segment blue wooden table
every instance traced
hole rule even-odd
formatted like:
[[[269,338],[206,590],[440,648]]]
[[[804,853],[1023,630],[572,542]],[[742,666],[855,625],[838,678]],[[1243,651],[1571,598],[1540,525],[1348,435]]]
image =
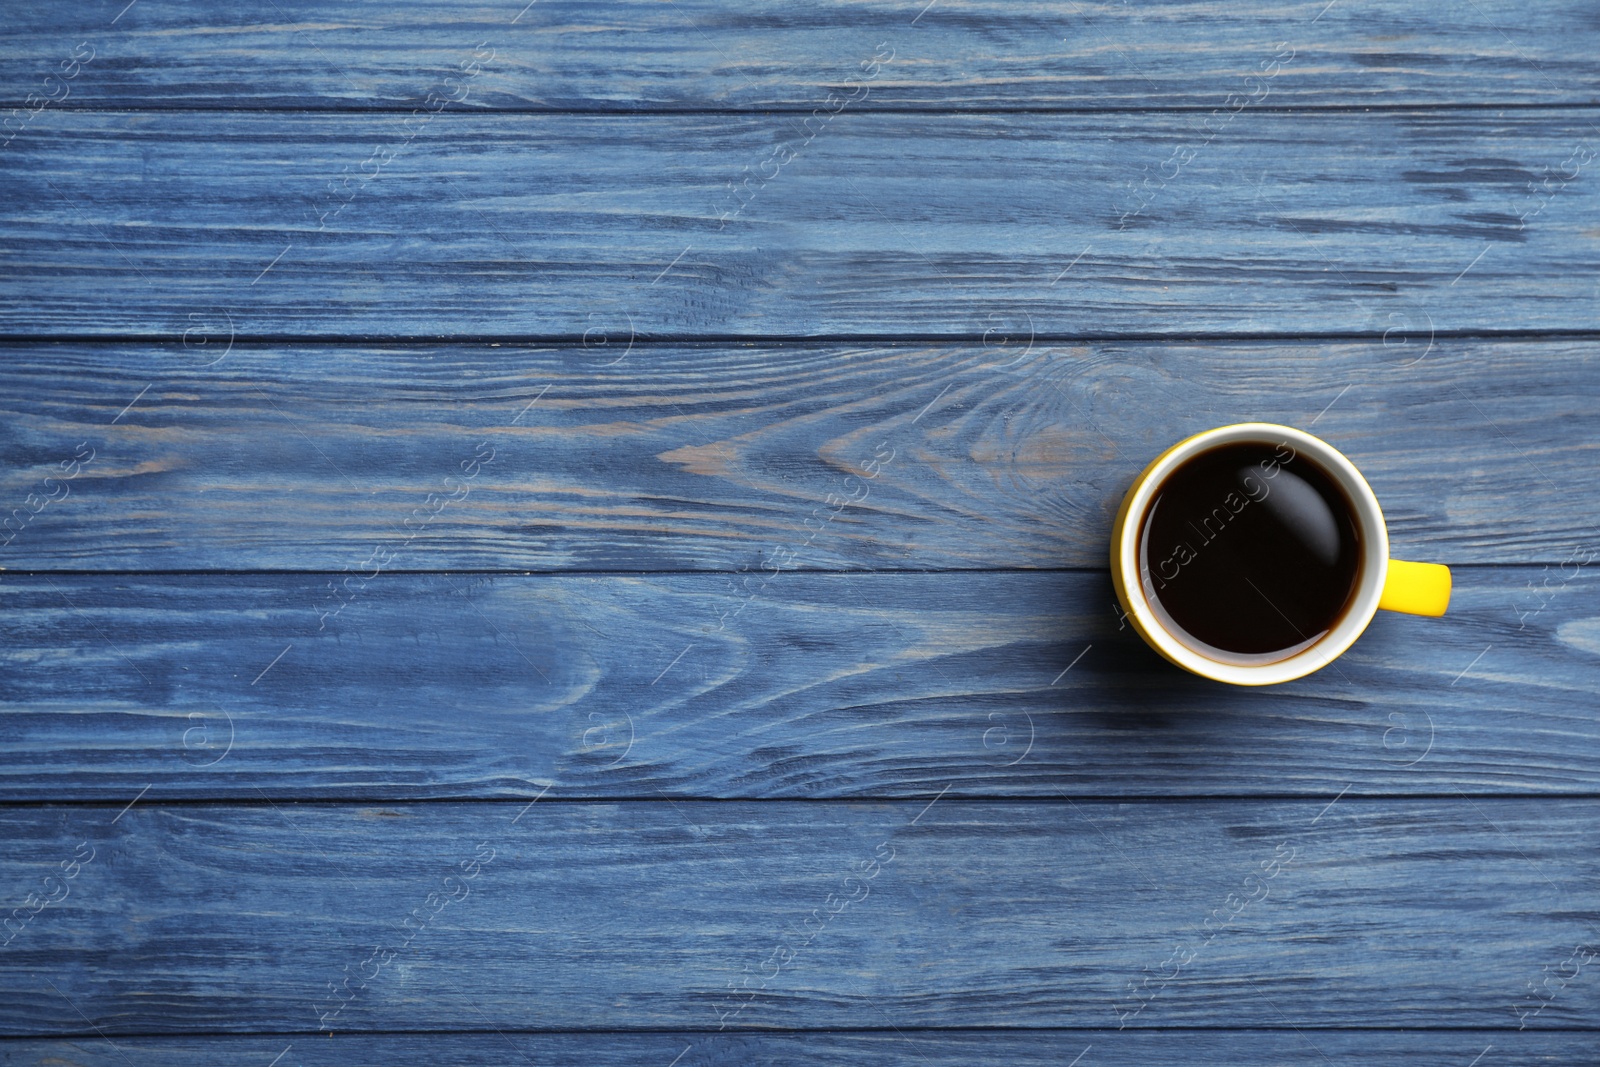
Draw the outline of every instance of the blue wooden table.
[[[1594,500],[1600,441],[1600,22],[1586,5],[1564,2],[1048,3],[1031,0],[616,0],[88,2],[7,6],[0,55],[0,1062],[23,1064],[1059,1064],[1593,1064],[1600,1059],[1600,537]],[[1145,462],[1187,433],[1243,419],[1289,423],[1323,435],[1361,466],[1385,508],[1396,555],[1451,564],[1456,596],[1444,620],[1383,616],[1337,664],[1287,686],[1232,690],[1168,667],[1121,620],[1104,565],[1115,504]]]

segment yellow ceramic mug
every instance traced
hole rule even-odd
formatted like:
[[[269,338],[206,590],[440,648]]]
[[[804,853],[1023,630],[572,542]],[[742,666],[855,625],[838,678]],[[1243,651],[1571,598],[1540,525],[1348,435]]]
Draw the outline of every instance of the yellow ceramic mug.
[[[1311,434],[1285,426],[1263,423],[1247,423],[1221,427],[1187,438],[1161,453],[1138,477],[1125,496],[1114,523],[1111,546],[1111,571],[1116,593],[1132,625],[1159,654],[1191,672],[1220,681],[1244,685],[1273,684],[1299,678],[1326,665],[1352,645],[1380,608],[1424,616],[1442,616],[1448,603],[1451,587],[1450,571],[1443,565],[1390,560],[1386,526],[1375,494],[1354,465],[1335,448]],[[1359,535],[1360,557],[1355,590],[1343,613],[1324,635],[1309,646],[1269,662],[1235,663],[1212,658],[1167,628],[1151,605],[1155,590],[1148,574],[1140,574],[1139,552],[1141,536],[1155,499],[1168,476],[1186,461],[1219,446],[1244,443],[1286,444],[1312,461],[1335,482],[1347,501]]]

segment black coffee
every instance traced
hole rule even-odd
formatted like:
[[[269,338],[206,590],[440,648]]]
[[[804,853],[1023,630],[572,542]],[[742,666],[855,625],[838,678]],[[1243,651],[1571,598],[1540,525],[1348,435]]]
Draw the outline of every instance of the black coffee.
[[[1316,641],[1335,625],[1349,605],[1358,582],[1360,547],[1352,508],[1342,491],[1322,469],[1287,444],[1240,443],[1220,446],[1191,457],[1166,477],[1145,513],[1138,561],[1146,595],[1171,631],[1201,653],[1224,661],[1257,663],[1287,657]]]

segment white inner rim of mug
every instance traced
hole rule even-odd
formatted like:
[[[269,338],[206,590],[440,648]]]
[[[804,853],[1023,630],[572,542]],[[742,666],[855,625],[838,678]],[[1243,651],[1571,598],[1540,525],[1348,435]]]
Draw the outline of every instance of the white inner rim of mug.
[[[1191,438],[1161,460],[1142,481],[1130,505],[1118,550],[1123,583],[1135,615],[1162,652],[1192,671],[1217,680],[1247,685],[1268,684],[1291,680],[1317,670],[1345,651],[1368,625],[1376,611],[1387,571],[1388,545],[1385,525],[1374,493],[1354,465],[1332,446],[1306,432],[1275,424],[1253,423],[1220,428]],[[1281,650],[1256,658],[1232,656],[1232,662],[1208,656],[1179,636],[1164,611],[1147,595],[1139,563],[1151,502],[1175,469],[1198,454],[1225,444],[1252,443],[1274,446],[1285,443],[1310,460],[1333,481],[1351,505],[1361,550],[1356,587],[1342,615],[1328,631],[1297,649]]]

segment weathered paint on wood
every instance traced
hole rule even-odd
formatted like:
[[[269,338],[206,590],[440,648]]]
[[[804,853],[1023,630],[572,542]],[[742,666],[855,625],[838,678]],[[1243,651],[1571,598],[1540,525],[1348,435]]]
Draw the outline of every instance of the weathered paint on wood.
[[[62,898],[32,917],[0,956],[0,1027],[10,1034],[392,1030],[462,1027],[561,1030],[1083,1026],[1394,1027],[1597,1027],[1600,997],[1592,972],[1600,904],[1599,800],[1372,800],[1330,795],[1293,802],[998,803],[945,799],[851,804],[700,802],[438,804],[362,807],[311,805],[74,807],[0,811],[0,884]],[[1547,967],[1571,975],[1541,1003],[1527,999]],[[58,864],[77,853],[77,878],[62,881]]]
[[[984,115],[840,114],[807,127],[805,116],[438,115],[425,122],[396,115],[62,112],[6,149],[2,189],[18,209],[0,222],[0,333],[31,336],[407,336],[711,338],[726,337],[1276,335],[1600,329],[1592,272],[1600,207],[1592,177],[1600,141],[1589,111],[1551,110],[1287,114],[1241,109],[1210,128],[1195,114]]]
[[[101,340],[0,350],[1,566],[51,572],[0,576],[1,1032],[73,1037],[0,1040],[4,1062],[645,1062],[959,1062],[1496,1063],[1486,1055],[1587,1063],[1598,1021],[1594,582],[1594,356],[1594,306],[1595,19],[1568,6],[1345,4],[830,3],[801,9],[705,2],[184,5],[115,2],[7,12],[0,98],[67,97],[30,115],[0,113],[0,336]],[[1101,567],[1107,510],[1143,461],[1184,432],[1244,417],[1311,425],[1358,460],[1387,505],[1398,552],[1468,565],[1445,621],[1385,618],[1335,668],[1280,689],[1239,693],[1178,674],[1117,628],[1103,573],[763,574],[762,568]],[[724,574],[399,575],[398,569],[728,572]],[[330,574],[67,574],[148,569],[329,569]],[[1452,331],[1519,334],[1518,342],[1444,340]],[[779,346],[797,336],[884,342]]]
[[[13,105],[30,92],[62,98],[65,107],[347,108],[422,107],[430,91],[446,96],[481,42],[494,49],[461,108],[607,109],[815,107],[836,90],[852,93],[878,43],[887,42],[896,55],[869,84],[869,106],[899,108],[1224,107],[1229,93],[1247,92],[1285,44],[1293,52],[1271,79],[1271,102],[1292,105],[1594,103],[1600,28],[1572,4],[1483,0],[1436,9],[1402,2],[1194,3],[1052,3],[1045,0],[785,3],[723,0],[613,0],[604,4],[559,0],[452,3],[447,0],[396,0],[376,7],[347,0],[273,0],[272,5],[142,3],[124,12],[118,3],[32,5],[10,11],[0,59],[0,90]],[[42,81],[80,40],[93,46],[95,56],[63,90]]]
[[[519,797],[549,786],[561,797],[898,797],[949,795],[1028,797],[1330,794],[1600,793],[1600,618],[1594,573],[1572,567],[1460,569],[1451,613],[1439,621],[1382,614],[1349,654],[1312,677],[1271,689],[1237,690],[1191,676],[1157,658],[1119,621],[1104,574],[782,575],[737,586],[725,576],[602,577],[391,575],[353,586],[346,608],[328,595],[326,576],[31,576],[0,579],[6,645],[0,655],[0,800],[125,800],[149,785],[151,799]]]
[[[1426,333],[1364,343],[1028,345],[1025,336],[984,346],[722,345],[623,347],[226,345],[22,344],[0,349],[0,567],[18,569],[353,569],[379,549],[393,556],[380,569],[696,570],[1104,567],[1111,517],[1136,473],[1170,443],[1214,425],[1255,419],[1308,427],[1350,454],[1384,504],[1396,556],[1454,563],[1532,562],[1558,567],[1600,552],[1597,509],[1585,505],[1600,442],[1600,352],[1591,341],[1500,342],[1431,340]]]
[[[1054,1030],[1007,1031],[893,1030],[881,1026],[877,1030],[792,1033],[714,1032],[590,1033],[306,1034],[188,1037],[117,1037],[114,1042],[89,1033],[74,1039],[0,1039],[0,1063],[40,1067],[213,1067],[218,1063],[267,1065],[281,1053],[280,1067],[492,1067],[674,1067],[702,1067],[746,1067],[750,1064],[798,1064],[807,1067],[894,1067],[909,1062],[944,1067],[989,1063],[1034,1067],[1065,1067],[1081,1054],[1081,1067],[1149,1067],[1153,1064],[1229,1067],[1278,1067],[1347,1062],[1372,1067],[1437,1067],[1440,1063],[1465,1065],[1492,1048],[1482,1062],[1554,1065],[1586,1063],[1597,1039],[1593,1031],[1295,1031],[1290,1029]]]

